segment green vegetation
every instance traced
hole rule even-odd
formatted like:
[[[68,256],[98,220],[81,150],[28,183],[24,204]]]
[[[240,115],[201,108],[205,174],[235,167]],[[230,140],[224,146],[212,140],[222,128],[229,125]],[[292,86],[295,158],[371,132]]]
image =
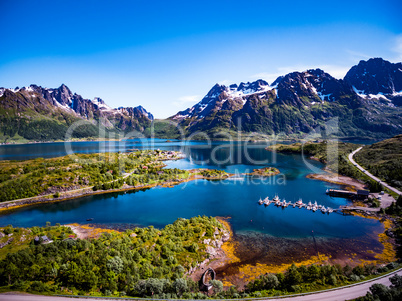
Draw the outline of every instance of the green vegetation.
[[[359,170],[349,161],[348,156],[351,152],[357,149],[360,145],[342,142],[324,141],[320,142],[308,142],[304,144],[296,143],[289,145],[278,144],[270,146],[266,149],[284,153],[295,153],[307,155],[311,158],[319,161],[325,164],[328,169],[343,175],[364,181],[369,187],[371,192],[379,192],[384,190],[383,186],[366,175]]]
[[[370,287],[370,292],[367,293],[366,296],[355,299],[357,301],[372,301],[376,300],[387,301],[394,301],[402,300],[402,276],[398,275],[393,276],[389,278],[391,284],[390,288],[382,284],[375,284]]]
[[[293,265],[284,273],[270,274],[262,275],[257,279],[247,284],[245,291],[252,297],[262,297],[275,296],[293,293],[301,293],[314,291],[341,286],[360,281],[377,274],[384,273],[399,266],[393,262],[384,267],[377,268],[373,265],[356,266],[352,268],[348,265],[342,267],[339,265],[314,265],[297,267]]]
[[[206,295],[200,292],[199,284],[187,277],[186,272],[208,258],[206,239],[220,240],[225,230],[215,218],[198,216],[190,219],[180,219],[160,230],[153,227],[129,229],[123,233],[115,232],[103,233],[98,239],[76,239],[70,228],[58,225],[51,227],[49,222],[44,228],[35,227],[27,229],[8,226],[0,229],[0,286],[2,291],[15,290],[46,294],[67,294],[101,296],[131,296],[135,297],[205,299]],[[394,262],[378,268],[373,265],[357,266],[353,268],[349,266],[329,265],[291,266],[285,273],[265,274],[247,284],[244,290],[239,290],[233,286],[224,291],[222,281],[212,280],[212,293],[215,298],[265,297],[313,291],[337,287],[371,278],[375,275],[385,273],[398,267]],[[53,241],[44,240],[43,235]]]
[[[281,172],[276,168],[272,167],[263,167],[265,168],[256,169],[252,170],[254,171],[248,174],[251,175],[253,175],[266,177],[278,174]]]
[[[201,170],[201,172],[200,172],[203,177],[207,179],[219,179],[226,178],[230,175],[228,173],[223,170],[211,169],[204,169],[206,170]]]
[[[183,138],[183,133],[181,133],[177,125],[174,121],[166,120],[154,120],[151,125],[144,130],[144,134],[146,137],[150,137],[153,135],[154,137],[170,139],[179,139]]]
[[[26,238],[23,246],[18,249],[12,249],[0,263],[0,285],[12,290],[35,292],[53,294],[77,294],[150,297],[169,298],[202,298],[196,283],[190,279],[185,278],[185,272],[209,257],[203,239],[220,239],[224,228],[215,218],[198,216],[190,219],[180,219],[160,230],[156,229],[151,226],[147,228],[137,228],[121,233],[116,232],[103,234],[100,238],[91,240],[69,239],[65,240],[66,228],[58,226],[54,227],[23,229],[0,229],[1,233],[30,233]],[[32,241],[33,235],[50,235],[54,242],[46,244],[34,244]],[[20,236],[15,238],[14,243],[20,240]],[[220,234],[215,234],[218,229]]]
[[[383,180],[393,187],[402,190],[402,135],[399,135],[392,138],[381,141],[370,146],[366,146],[354,156],[357,163],[362,166],[374,175]]]
[[[33,242],[34,238],[38,236],[42,236],[46,235],[50,240],[64,239],[75,236],[71,228],[58,225],[58,226],[51,227],[48,224],[47,227],[33,227],[28,229],[20,228],[14,228],[10,225],[0,229],[0,243],[3,247],[0,250],[0,260],[4,260],[8,254],[12,254],[29,247],[34,244]]]
[[[360,172],[352,165],[348,159],[348,155],[353,151],[359,147],[358,145],[349,143],[328,141],[324,141],[320,142],[308,142],[304,144],[298,143],[287,145],[279,144],[273,145],[267,148],[269,150],[286,153],[295,153],[307,155],[327,165],[327,168],[334,171],[337,171],[341,174],[355,178],[359,178]]]
[[[157,150],[154,151],[139,151],[130,153],[75,154],[71,156],[48,159],[38,158],[33,160],[19,161],[0,161],[0,200],[5,201],[42,195],[52,194],[56,199],[62,192],[92,186],[94,190],[105,190],[123,187],[125,181],[128,186],[146,185],[188,177],[188,172],[177,169],[162,169],[164,165],[161,160],[177,158],[177,153]]]

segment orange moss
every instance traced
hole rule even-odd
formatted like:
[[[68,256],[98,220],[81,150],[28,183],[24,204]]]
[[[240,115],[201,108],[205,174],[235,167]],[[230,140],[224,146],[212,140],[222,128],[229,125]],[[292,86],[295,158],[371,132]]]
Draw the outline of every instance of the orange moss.
[[[283,272],[287,270],[291,267],[292,263],[288,263],[279,265],[274,265],[262,264],[258,263],[255,265],[244,265],[239,267],[239,271],[241,275],[239,278],[249,281],[256,279],[261,275],[268,273],[278,273]],[[298,267],[304,265],[306,266],[314,264],[322,264],[327,262],[331,257],[320,253],[316,256],[313,256],[306,260],[293,263]]]
[[[362,214],[362,213],[354,211],[351,211],[347,212],[354,216],[362,217],[363,218],[372,219],[379,220],[379,218],[375,216]]]
[[[390,241],[390,238],[386,235],[385,231],[389,230],[392,226],[392,221],[387,219],[380,222],[382,222],[384,226],[384,232],[379,234],[378,233],[379,241],[383,244],[384,248],[382,254],[377,254],[375,257],[378,259],[379,263],[387,263],[392,262],[396,260],[396,252],[394,249],[393,245]]]

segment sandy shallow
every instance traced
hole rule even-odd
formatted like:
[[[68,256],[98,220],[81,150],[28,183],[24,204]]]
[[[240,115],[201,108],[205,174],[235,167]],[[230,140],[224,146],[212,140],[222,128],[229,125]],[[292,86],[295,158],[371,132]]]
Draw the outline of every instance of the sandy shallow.
[[[363,190],[367,189],[367,186],[362,182],[352,178],[334,173],[330,172],[325,172],[327,173],[319,174],[311,174],[307,175],[307,178],[319,180],[345,186],[350,190],[352,191]]]

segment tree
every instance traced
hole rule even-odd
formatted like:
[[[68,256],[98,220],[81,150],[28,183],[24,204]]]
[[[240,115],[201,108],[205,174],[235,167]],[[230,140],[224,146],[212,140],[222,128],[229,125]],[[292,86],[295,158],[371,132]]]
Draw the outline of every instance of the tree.
[[[386,286],[385,285],[376,283],[377,284],[373,284],[370,288],[370,290],[375,299],[378,299],[382,301],[392,300],[393,299],[389,288]]]
[[[284,278],[286,285],[288,285],[290,287],[294,285],[296,285],[302,282],[302,277],[298,271],[296,266],[294,265],[296,264],[292,264],[292,265],[286,273],[285,276],[285,280]]]
[[[189,289],[188,288],[187,282],[186,280],[182,278],[179,278],[175,280],[173,284],[173,287],[177,295],[180,296]]]
[[[279,285],[279,281],[277,277],[273,274],[267,274],[263,279],[263,285],[264,289],[271,289],[275,288]]]
[[[223,283],[221,281],[217,280],[211,280],[210,283],[212,285],[215,296],[216,295],[223,291]]]
[[[402,207],[402,194],[400,195],[399,195],[396,201],[396,205],[400,207]]]
[[[106,265],[108,269],[113,271],[117,274],[118,274],[123,270],[124,264],[122,260],[119,256],[115,256],[107,261]]]
[[[402,276],[400,276],[397,274],[395,274],[395,275],[389,278],[391,282],[392,283],[391,288],[401,289],[402,287]]]

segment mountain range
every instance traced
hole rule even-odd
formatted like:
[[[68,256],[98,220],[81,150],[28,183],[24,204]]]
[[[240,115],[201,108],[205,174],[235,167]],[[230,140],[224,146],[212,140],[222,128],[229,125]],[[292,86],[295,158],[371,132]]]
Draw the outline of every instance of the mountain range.
[[[112,108],[99,98],[90,100],[70,91],[64,84],[55,90],[34,85],[12,89],[0,88],[0,142],[22,139],[25,140],[48,140],[63,139],[68,127],[76,121],[84,121],[73,131],[73,137],[80,138],[98,136],[99,124],[106,132],[125,133],[135,130],[150,136],[152,124],[156,136],[162,138],[181,138],[176,127],[180,126],[186,136],[197,137],[197,133],[202,132],[213,138],[224,138],[227,133],[234,133],[266,135],[281,134],[291,137],[298,138],[318,127],[324,127],[325,123],[335,117],[339,117],[339,130],[335,135],[344,137],[386,138],[402,133],[402,63],[392,63],[380,58],[373,58],[352,67],[343,79],[337,79],[320,69],[312,69],[302,72],[294,72],[279,77],[271,84],[261,79],[253,82],[234,84],[228,86],[215,84],[202,100],[190,108],[179,112],[166,120],[157,120],[141,106]]]
[[[294,72],[279,77],[270,85],[264,80],[227,86],[216,84],[199,103],[170,117],[186,129],[187,134],[193,135],[199,131],[206,132],[210,135],[218,136],[229,130],[265,134],[283,134],[296,137],[323,125],[333,117],[339,117],[339,131],[337,135],[341,137],[371,137],[376,138],[393,136],[402,132],[402,63],[393,64],[378,57],[367,61],[360,61],[358,65],[352,67],[343,79],[337,79],[320,69],[313,69],[302,72]]]
[[[141,132],[151,125],[154,116],[141,106],[135,107],[121,107],[114,109],[108,106],[101,98],[85,99],[80,95],[71,92],[67,86],[63,84],[55,90],[34,85],[27,87],[11,89],[0,88],[0,136],[4,142],[8,139],[16,140],[20,138],[28,140],[49,140],[64,139],[68,127],[77,121],[83,121],[73,132],[72,138],[97,137],[100,128],[109,134],[126,133],[133,130]]]

